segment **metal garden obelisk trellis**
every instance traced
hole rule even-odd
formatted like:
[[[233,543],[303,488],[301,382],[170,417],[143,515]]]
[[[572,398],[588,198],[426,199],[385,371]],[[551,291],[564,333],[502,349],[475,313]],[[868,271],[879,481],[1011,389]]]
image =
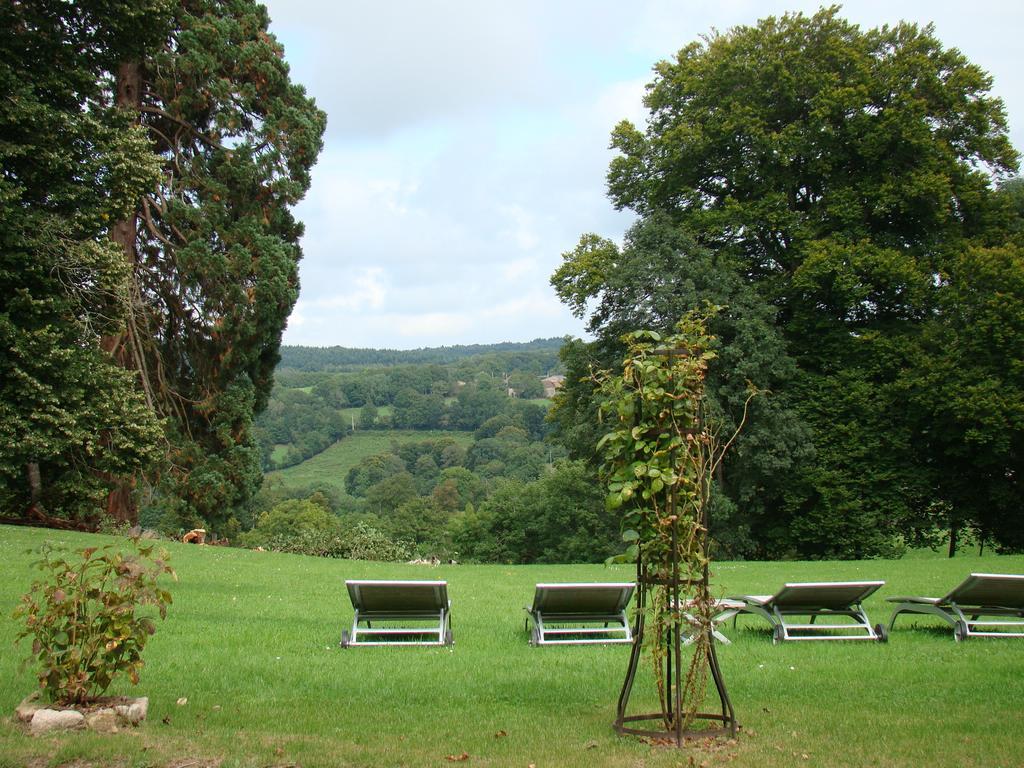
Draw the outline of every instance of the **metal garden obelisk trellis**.
[[[614,415],[618,421],[601,442],[611,505],[623,509],[627,540],[635,542],[626,556],[635,557],[638,592],[633,647],[619,699],[614,727],[617,732],[671,739],[681,747],[686,736],[735,735],[738,725],[718,661],[712,631],[708,555],[708,480],[724,452],[702,419],[704,377],[708,360],[714,358],[704,316],[692,312],[679,323],[676,335],[665,339],[655,332],[640,331],[623,337],[629,347],[621,376],[606,372],[597,377],[605,399],[601,413]],[[661,712],[630,714],[630,701],[644,649],[652,654]],[[712,682],[720,705],[713,713],[701,710]],[[690,663],[682,663],[685,646]]]
[[[686,736],[735,735],[738,724],[717,657],[710,619],[699,617],[696,626],[691,625],[681,608],[673,611],[673,622],[666,636],[669,647],[665,656],[665,679],[670,681],[671,694],[668,713],[628,714],[628,706],[643,647],[648,590],[665,587],[670,593],[671,605],[680,606],[680,586],[689,585],[686,581],[678,579],[678,561],[673,564],[673,578],[667,581],[653,578],[639,562],[637,568],[638,598],[634,628],[634,640],[626,675],[618,700],[616,720],[612,726],[620,733],[657,737],[672,736],[679,747]],[[721,704],[721,713],[695,712],[686,717],[683,711],[682,693],[683,689],[682,644],[683,623],[687,625],[686,631],[701,632],[707,647],[707,663]],[[687,719],[716,721],[722,724],[720,729],[698,729],[684,728]],[[672,728],[659,730],[639,728],[626,724],[667,719]],[[701,585],[708,591],[708,573],[706,568]],[[674,524],[672,534],[673,541],[677,539],[678,533]]]

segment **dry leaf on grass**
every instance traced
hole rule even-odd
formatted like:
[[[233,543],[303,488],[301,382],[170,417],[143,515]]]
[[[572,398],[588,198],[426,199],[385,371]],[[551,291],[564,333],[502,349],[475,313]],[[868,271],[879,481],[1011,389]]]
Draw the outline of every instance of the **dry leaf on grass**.
[[[466,752],[462,752],[461,754],[457,755],[447,755],[445,759],[451,762],[461,762],[469,760],[470,755]]]

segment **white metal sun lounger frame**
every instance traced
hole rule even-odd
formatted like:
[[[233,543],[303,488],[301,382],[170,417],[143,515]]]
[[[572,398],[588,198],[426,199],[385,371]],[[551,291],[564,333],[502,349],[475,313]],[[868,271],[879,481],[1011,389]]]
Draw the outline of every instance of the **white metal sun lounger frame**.
[[[998,582],[1024,587],[1024,575],[971,573],[965,580],[942,598],[916,597],[891,597],[886,600],[897,604],[888,625],[891,630],[898,615],[905,613],[937,616],[952,626],[955,640],[959,642],[970,637],[988,637],[1019,638],[1024,637],[1024,599],[1017,606],[989,604],[985,601],[970,601],[971,588],[983,587]],[[1008,627],[1017,631],[991,631],[997,627]],[[979,620],[981,616],[999,617],[1003,620]]]
[[[350,631],[342,633],[341,646],[444,646],[453,644],[450,623],[450,602],[447,595],[447,581],[437,581],[347,580],[345,583],[354,609],[354,615]],[[367,586],[426,591],[434,596],[433,605],[423,609],[404,609],[400,607],[380,609],[366,609],[361,589]],[[374,627],[373,621],[384,622],[437,621],[434,625]],[[415,636],[419,639],[402,639]]]
[[[710,628],[713,639],[725,645],[731,644],[730,640],[719,630],[719,626],[725,623],[745,609],[746,603],[733,599],[715,599],[711,607]],[[684,609],[681,613],[690,629],[682,644],[687,646],[693,643],[702,629],[706,627],[693,612],[693,601],[684,605]]]
[[[635,588],[634,583],[545,583],[536,585],[533,605],[525,608],[528,616],[526,626],[533,622],[530,645],[608,644],[633,642],[633,636],[625,608],[631,599]],[[614,601],[609,601],[609,611],[548,611],[544,607],[546,593],[562,591],[591,592],[598,590],[618,593]],[[599,624],[603,626],[578,626]]]
[[[747,595],[730,598],[745,603],[738,613],[750,613],[766,619],[773,628],[772,643],[791,641],[867,640],[884,642],[888,637],[883,625],[872,626],[861,602],[884,585],[885,581],[860,581],[855,582],[801,582],[787,583],[773,595]],[[802,603],[792,598],[802,592],[852,590],[848,599],[829,604],[821,599]],[[819,617],[847,617],[854,622],[816,622]],[[791,617],[810,617],[810,623],[793,623],[787,620]],[[847,634],[833,634],[844,630]]]

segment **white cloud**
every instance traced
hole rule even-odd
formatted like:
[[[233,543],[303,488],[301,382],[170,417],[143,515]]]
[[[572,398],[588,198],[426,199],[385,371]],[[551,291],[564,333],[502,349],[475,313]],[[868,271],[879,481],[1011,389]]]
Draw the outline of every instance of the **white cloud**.
[[[325,314],[322,310],[340,310],[352,312],[370,309],[378,309],[384,306],[387,296],[387,290],[383,280],[384,272],[381,268],[372,267],[359,269],[351,279],[349,289],[343,293],[331,293],[306,300],[300,299],[296,305],[296,311],[302,318],[304,313],[310,314],[312,310],[320,310],[319,314]],[[304,323],[305,319],[300,319],[299,324]]]
[[[564,308],[551,293],[534,290],[528,294],[509,299],[495,306],[482,310],[481,315],[487,319],[506,318],[556,318],[564,312]]]
[[[611,129],[622,119],[644,126],[643,97],[653,64],[716,27],[723,31],[793,7],[812,14],[819,5],[811,0],[731,0],[713,5],[650,0],[628,5],[614,0],[519,0],[511,5],[454,0],[437,3],[355,3],[350,0],[269,0],[272,29],[284,42],[294,81],[304,83],[328,114],[330,127],[309,195],[295,211],[306,226],[301,267],[302,296],[286,333],[286,343],[386,347],[490,342],[582,333],[582,323],[558,302],[547,280],[582,234],[590,231],[619,241],[635,216],[613,209],[605,194]],[[1006,98],[1012,128],[1020,123],[1022,54],[1016,5],[978,0],[966,20],[961,2],[913,0],[898,4],[861,0],[846,3],[842,13],[857,23],[874,26],[904,16],[916,21],[936,20],[938,35],[995,74],[996,92]]]
[[[533,250],[539,245],[540,241],[535,228],[533,215],[519,205],[500,205],[497,210],[511,222],[511,226],[501,231],[501,235],[515,243],[518,248],[525,251]]]
[[[540,28],[529,13],[523,13],[517,4],[480,3],[475,0],[449,0],[439,3],[404,2],[359,3],[310,0],[269,0],[268,5],[276,34],[302,39],[301,72],[303,81],[331,115],[328,131],[334,136],[371,139],[403,130],[407,125],[443,119],[453,114],[469,114],[510,101],[531,101],[547,77]]]
[[[606,90],[599,94],[593,109],[595,120],[601,124],[614,125],[625,118],[642,129],[649,113],[643,104],[643,99],[646,92],[646,85],[651,78],[645,77],[613,83]]]
[[[449,337],[463,332],[472,326],[472,319],[466,313],[455,313],[434,312],[425,314],[407,315],[390,315],[390,320],[396,332],[402,336],[411,339],[432,339],[440,337]]]
[[[499,271],[503,279],[507,281],[516,281],[537,272],[537,261],[533,258],[523,258],[503,263],[500,267]]]

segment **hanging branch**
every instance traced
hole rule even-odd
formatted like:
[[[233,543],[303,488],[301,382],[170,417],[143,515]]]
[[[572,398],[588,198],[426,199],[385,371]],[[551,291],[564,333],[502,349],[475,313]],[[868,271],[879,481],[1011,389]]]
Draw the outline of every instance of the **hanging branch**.
[[[152,114],[160,117],[179,126],[180,128],[179,134],[186,133],[198,139],[209,146],[221,150],[227,150],[227,148],[203,132],[197,129],[189,122],[179,117],[177,117],[160,108],[148,105],[143,105],[138,109],[145,113]]]

